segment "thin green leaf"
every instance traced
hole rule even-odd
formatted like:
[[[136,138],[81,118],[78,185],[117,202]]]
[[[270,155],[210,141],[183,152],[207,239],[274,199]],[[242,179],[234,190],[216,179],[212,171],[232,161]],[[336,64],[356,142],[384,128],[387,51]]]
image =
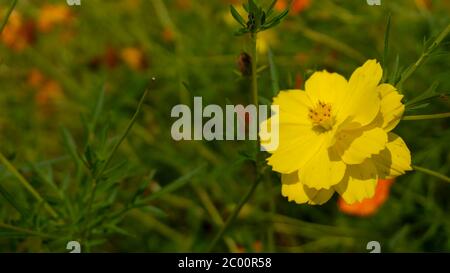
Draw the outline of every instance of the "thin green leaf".
[[[410,111],[411,110],[419,109],[425,107],[427,103],[431,100],[436,98],[441,97],[448,95],[449,94],[441,93],[437,93],[436,90],[438,88],[439,84],[438,82],[434,82],[430,87],[429,89],[413,99],[409,101],[405,104],[406,109]]]
[[[95,128],[100,117],[101,113],[103,110],[105,94],[105,88],[103,87],[101,91],[97,100],[91,124],[90,125],[92,132]]]
[[[184,186],[188,183],[191,182],[191,178],[201,171],[206,165],[207,164],[202,164],[202,165],[198,167],[192,171],[184,175],[168,185],[164,187],[160,190],[154,193],[150,196],[141,201],[147,203],[145,202],[153,201],[164,196],[165,195],[174,191],[175,191]]]
[[[152,170],[146,179],[144,179],[131,199],[131,203],[133,204],[138,200],[139,196],[143,195],[149,184],[153,179],[156,173],[156,170]]]
[[[17,202],[18,199],[13,197],[0,183],[0,193],[12,207],[18,211],[22,216],[23,217],[28,217],[29,213],[25,210],[23,206]]]
[[[133,126],[136,121],[139,114],[143,105],[145,99],[149,91],[149,89],[145,90],[138,104],[137,108],[128,125],[117,143],[115,144],[107,158],[97,174],[101,175],[106,168],[107,168],[118,149],[130,132]]]
[[[77,151],[77,147],[73,138],[70,132],[64,127],[62,127],[61,130],[62,135],[63,139],[63,143],[67,151],[70,155],[73,161],[77,164],[79,164],[80,159],[79,154]]]
[[[271,48],[269,48],[268,53],[268,58],[270,70],[271,79],[272,91],[273,96],[276,96],[278,93],[280,89],[279,84],[279,78],[278,73],[274,60],[273,52],[272,52]]]
[[[0,34],[2,33],[9,19],[9,18],[13,11],[18,1],[19,0],[13,0],[13,1],[6,14],[4,18],[0,27]]]
[[[268,7],[266,14],[267,12],[267,16],[270,16],[272,13],[276,3],[278,0],[273,0],[270,5],[269,8]]]
[[[411,77],[411,76],[421,65],[425,63],[434,51],[438,48],[441,43],[447,36],[450,32],[450,24],[448,24],[444,30],[440,32],[440,33],[430,44],[423,52],[417,61],[413,64],[408,67],[402,74],[399,81],[396,86],[399,88],[401,88],[406,80]]]
[[[249,11],[247,12],[252,13],[254,13],[256,16],[257,11],[258,13],[258,8],[254,1],[252,0],[248,0],[248,5]]]
[[[168,216],[168,214],[162,210],[154,206],[144,206],[146,207],[142,207],[141,210],[152,214],[156,216],[158,218],[167,218]]]
[[[399,70],[399,65],[400,59],[399,54],[397,54],[393,67],[391,74],[390,72],[389,83],[396,85],[395,84],[398,82],[400,73]],[[398,91],[401,92],[401,90]]]
[[[249,30],[245,28],[242,28],[240,29],[234,33],[234,35],[239,36],[243,35],[249,32]]]
[[[275,17],[274,19],[277,20],[281,21],[283,19],[288,15],[290,10],[288,9],[285,10]]]
[[[266,25],[261,26],[261,30],[266,30],[271,28],[281,23],[281,21],[279,20],[274,20],[270,21],[271,22],[264,24]]]
[[[245,23],[244,19],[242,17],[239,13],[234,7],[233,5],[230,5],[230,11],[233,17],[238,23],[244,27],[246,26]]]

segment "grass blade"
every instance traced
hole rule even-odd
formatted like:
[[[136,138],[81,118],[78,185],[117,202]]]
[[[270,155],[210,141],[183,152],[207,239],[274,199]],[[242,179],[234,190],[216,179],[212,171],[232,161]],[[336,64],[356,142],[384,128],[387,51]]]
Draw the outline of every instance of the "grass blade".
[[[202,165],[198,167],[192,171],[184,175],[168,185],[164,187],[160,190],[154,193],[150,196],[144,200],[141,201],[145,203],[152,201],[162,197],[167,194],[175,191],[184,186],[191,181],[192,176],[193,177],[203,169],[206,165],[207,164],[202,164]]]

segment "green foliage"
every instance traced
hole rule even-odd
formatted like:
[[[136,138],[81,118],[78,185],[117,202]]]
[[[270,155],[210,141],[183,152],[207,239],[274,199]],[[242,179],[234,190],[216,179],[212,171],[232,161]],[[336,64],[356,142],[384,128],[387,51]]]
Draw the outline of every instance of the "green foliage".
[[[280,23],[289,13],[289,9],[287,9],[282,12],[278,14],[273,15],[273,9],[276,3],[276,0],[274,0],[266,10],[256,4],[254,0],[249,0],[243,6],[247,14],[248,18],[246,22],[244,19],[234,7],[230,4],[230,10],[231,14],[236,21],[242,26],[236,33],[236,35],[242,35],[248,33],[257,33],[261,31],[267,30],[274,27]]]

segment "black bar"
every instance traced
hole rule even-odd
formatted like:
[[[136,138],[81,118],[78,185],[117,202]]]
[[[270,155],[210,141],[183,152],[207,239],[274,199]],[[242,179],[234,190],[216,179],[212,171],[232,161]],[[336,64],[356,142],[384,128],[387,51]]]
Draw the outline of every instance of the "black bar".
[[[433,265],[434,268],[445,267],[445,263],[449,260],[450,254],[439,253],[433,254],[429,253],[423,254],[416,253],[408,254],[391,254],[387,253],[375,254],[366,253],[352,254],[283,254],[279,253],[267,254],[223,254],[219,253],[209,254],[168,254],[159,253],[149,254],[140,253],[136,254],[88,254],[84,253],[78,254],[0,254],[0,272],[14,272],[2,269],[13,268],[16,273],[20,269],[31,269],[35,272],[63,272],[67,270],[81,272],[123,272],[252,272],[309,272],[312,268],[316,272],[323,272],[328,269],[332,272],[364,272],[368,270],[379,270],[379,272],[388,272],[394,265],[401,268],[403,273],[407,269],[416,269],[420,266],[426,266]]]

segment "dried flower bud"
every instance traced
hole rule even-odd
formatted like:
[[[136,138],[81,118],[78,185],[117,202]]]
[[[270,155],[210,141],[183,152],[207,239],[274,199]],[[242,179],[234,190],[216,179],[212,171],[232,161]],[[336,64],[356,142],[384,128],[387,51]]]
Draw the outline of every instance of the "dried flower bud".
[[[238,66],[240,73],[241,71],[242,76],[250,76],[252,72],[252,59],[250,55],[244,52],[243,52],[239,55],[238,60]]]

